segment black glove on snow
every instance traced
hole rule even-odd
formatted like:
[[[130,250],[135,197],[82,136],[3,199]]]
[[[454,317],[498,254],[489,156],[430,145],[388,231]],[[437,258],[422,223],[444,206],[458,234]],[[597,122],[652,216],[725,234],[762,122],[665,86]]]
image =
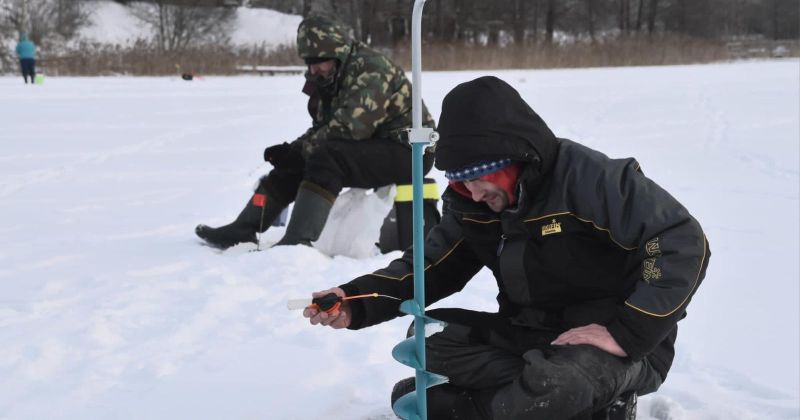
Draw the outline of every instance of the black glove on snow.
[[[285,142],[284,143],[268,147],[264,151],[264,161],[271,163],[275,167],[280,166],[285,160],[290,151],[291,146]]]

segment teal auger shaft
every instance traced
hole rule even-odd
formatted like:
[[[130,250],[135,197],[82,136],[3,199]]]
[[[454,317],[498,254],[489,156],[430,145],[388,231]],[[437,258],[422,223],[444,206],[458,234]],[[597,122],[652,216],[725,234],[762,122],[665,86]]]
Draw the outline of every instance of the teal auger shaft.
[[[425,319],[419,315],[424,314],[425,306],[424,267],[424,226],[423,203],[423,154],[426,143],[413,143],[412,148],[413,205],[413,220],[414,280],[414,299],[420,309],[420,314],[415,316],[415,329],[416,353],[421,369],[416,371],[416,381],[418,413],[422,420],[427,420],[427,375],[425,375],[426,363],[425,340]]]
[[[419,311],[415,315],[415,341],[416,355],[419,366],[416,370],[417,417],[423,420],[427,420],[427,401],[428,375],[426,371],[425,332],[425,313],[424,246],[423,182],[423,154],[433,135],[432,130],[426,132],[422,127],[421,66],[421,34],[422,12],[426,0],[415,0],[412,16],[412,130],[410,138],[412,146],[413,221],[413,238],[414,300]]]

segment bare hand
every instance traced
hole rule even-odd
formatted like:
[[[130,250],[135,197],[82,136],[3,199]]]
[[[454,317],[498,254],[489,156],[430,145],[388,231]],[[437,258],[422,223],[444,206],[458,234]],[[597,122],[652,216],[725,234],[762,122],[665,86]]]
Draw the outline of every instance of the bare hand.
[[[335,329],[340,329],[348,327],[351,321],[351,310],[348,305],[347,301],[343,301],[339,309],[336,311],[329,313],[320,310],[316,308],[308,307],[304,309],[303,316],[310,319],[310,324],[315,325],[320,324],[324,326],[329,326]],[[322,297],[328,294],[333,293],[341,297],[346,297],[345,292],[339,288],[334,288],[312,293],[312,298]]]
[[[620,357],[627,357],[627,354],[608,331],[606,327],[596,324],[588,325],[571,329],[563,333],[552,342],[551,345],[571,345],[586,344],[594,346],[611,354]]]

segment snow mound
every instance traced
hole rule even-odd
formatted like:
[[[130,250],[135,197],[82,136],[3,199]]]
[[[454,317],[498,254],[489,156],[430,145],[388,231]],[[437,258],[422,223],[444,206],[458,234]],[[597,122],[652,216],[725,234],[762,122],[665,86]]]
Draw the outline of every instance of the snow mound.
[[[334,204],[325,227],[318,241],[314,243],[314,247],[326,254],[332,256],[338,255],[356,258],[363,258],[374,257],[378,252],[378,248],[374,245],[378,242],[381,226],[385,216],[391,209],[395,194],[394,186],[384,187],[373,193],[364,189],[352,188],[339,196]]]
[[[259,45],[264,44],[268,46],[288,45],[295,43],[297,27],[302,20],[301,16],[286,14],[267,9],[257,9],[239,8],[236,15],[235,28],[231,36],[231,40],[234,45]]]
[[[90,10],[90,23],[79,31],[78,38],[92,42],[125,45],[130,45],[138,39],[147,39],[151,37],[150,29],[135,16],[130,11],[127,7],[117,3],[108,1],[92,1],[87,6]]]
[[[296,30],[302,18],[301,16],[285,14],[273,10],[265,9],[237,8],[230,39],[233,45],[241,46],[254,45],[270,47],[287,44],[294,44],[296,36]],[[90,13],[90,23],[79,32],[79,38],[87,41],[108,44],[130,45],[139,39],[149,39],[153,36],[151,29],[134,15],[128,7],[111,1],[95,0],[87,3]]]

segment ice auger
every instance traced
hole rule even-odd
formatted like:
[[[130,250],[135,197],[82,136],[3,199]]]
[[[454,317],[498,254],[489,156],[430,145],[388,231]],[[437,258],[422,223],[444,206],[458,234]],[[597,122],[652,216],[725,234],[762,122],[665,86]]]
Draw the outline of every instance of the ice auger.
[[[413,223],[413,257],[414,279],[414,299],[401,302],[400,311],[414,316],[415,335],[396,345],[392,352],[394,358],[401,363],[414,368],[416,372],[416,390],[401,397],[394,403],[393,410],[397,416],[405,420],[427,420],[427,388],[446,382],[447,378],[426,371],[425,334],[425,324],[442,323],[425,315],[424,261],[423,166],[423,154],[427,146],[438,139],[438,134],[431,128],[422,127],[421,68],[421,25],[422,11],[426,0],[415,0],[412,16],[412,125],[408,137],[412,147]]]

